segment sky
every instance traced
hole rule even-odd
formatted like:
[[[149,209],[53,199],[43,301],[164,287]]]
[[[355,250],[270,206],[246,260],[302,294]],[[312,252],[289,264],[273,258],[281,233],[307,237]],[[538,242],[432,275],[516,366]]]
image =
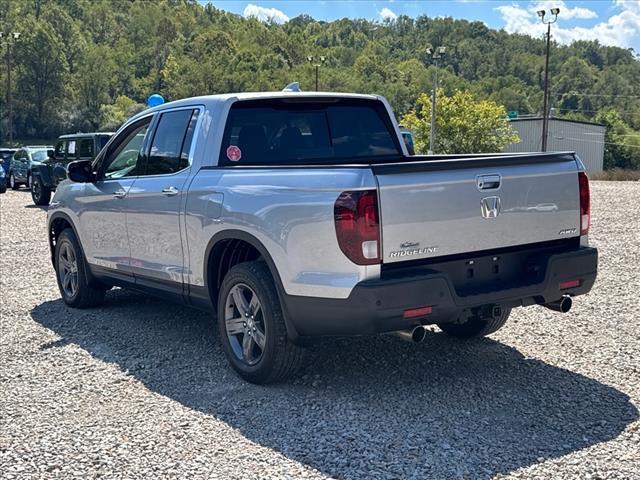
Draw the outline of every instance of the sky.
[[[281,24],[301,14],[307,14],[318,20],[330,21],[342,18],[364,18],[377,21],[394,20],[398,15],[441,17],[447,16],[474,21],[481,21],[492,28],[538,36],[542,36],[545,30],[536,14],[537,10],[559,7],[560,13],[557,22],[552,28],[552,38],[561,43],[568,44],[575,40],[598,40],[603,44],[631,48],[640,54],[640,0],[522,0],[518,1],[488,0],[386,0],[367,1],[363,0],[317,0],[313,1],[291,0],[253,0],[249,1],[229,0],[200,0],[204,3],[211,3],[217,8],[245,16],[254,16],[262,20],[272,19]]]

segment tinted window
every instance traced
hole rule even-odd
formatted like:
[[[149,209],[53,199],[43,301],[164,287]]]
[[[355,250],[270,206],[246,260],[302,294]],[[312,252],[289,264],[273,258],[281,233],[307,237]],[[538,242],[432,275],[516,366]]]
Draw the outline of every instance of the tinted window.
[[[93,158],[93,139],[88,138],[78,140],[78,158]]]
[[[246,164],[292,163],[303,161],[335,161],[396,155],[401,153],[386,111],[381,103],[376,101],[345,100],[318,102],[290,102],[278,100],[237,102],[231,109],[224,136],[220,160],[221,165]]]
[[[169,174],[177,172],[189,166],[188,156],[197,114],[196,110],[180,110],[162,114],[155,132],[150,151],[146,171],[147,175]]]
[[[110,148],[107,157],[107,165],[104,171],[104,177],[108,179],[140,175],[141,157],[140,151],[143,145],[145,136],[151,119],[151,116],[136,124],[123,133],[121,138]]]
[[[99,136],[96,141],[98,147],[98,151],[102,150],[109,140],[111,138],[108,136]]]
[[[55,157],[57,158],[61,158],[65,156],[66,141],[60,141],[56,144],[55,149]]]

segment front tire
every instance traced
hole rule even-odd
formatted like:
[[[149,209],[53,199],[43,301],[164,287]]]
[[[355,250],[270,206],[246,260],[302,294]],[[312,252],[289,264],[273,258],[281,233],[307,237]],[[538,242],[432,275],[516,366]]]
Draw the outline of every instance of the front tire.
[[[461,324],[457,323],[437,323],[438,327],[446,334],[453,337],[466,339],[482,337],[494,333],[504,325],[510,316],[511,309],[503,309],[500,316],[488,319],[480,320],[476,318],[469,318],[466,322]]]
[[[236,265],[225,276],[218,297],[218,328],[222,347],[232,367],[242,378],[251,383],[264,384],[281,381],[291,376],[298,370],[302,363],[304,351],[301,347],[294,345],[288,338],[282,309],[273,279],[268,268],[263,261],[255,261]]]
[[[34,204],[40,206],[44,206],[49,205],[50,200],[51,196],[51,189],[44,186],[41,177],[37,176],[33,179],[31,189],[31,193]]]
[[[56,242],[55,253],[55,268],[57,281],[62,298],[68,306],[80,309],[94,307],[100,305],[104,299],[106,289],[90,285],[87,279],[87,271],[88,267],[78,241],[73,230],[68,228],[61,232]]]

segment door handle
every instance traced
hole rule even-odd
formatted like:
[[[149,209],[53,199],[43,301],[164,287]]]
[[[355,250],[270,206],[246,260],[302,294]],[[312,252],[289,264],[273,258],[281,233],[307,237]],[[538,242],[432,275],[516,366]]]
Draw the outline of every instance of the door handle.
[[[125,190],[121,189],[118,190],[113,193],[113,195],[116,199],[117,198],[121,199],[125,197],[127,193]]]
[[[501,175],[480,175],[476,177],[477,188],[480,190],[490,190],[499,188],[501,183]]]
[[[163,189],[162,192],[164,194],[167,196],[174,196],[178,194],[180,192],[179,191],[176,187],[172,186],[171,186]]]

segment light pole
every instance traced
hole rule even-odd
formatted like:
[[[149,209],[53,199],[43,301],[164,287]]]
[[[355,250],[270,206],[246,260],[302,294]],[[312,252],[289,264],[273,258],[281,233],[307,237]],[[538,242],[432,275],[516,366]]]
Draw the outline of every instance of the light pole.
[[[433,83],[431,101],[431,116],[430,135],[429,154],[434,154],[435,150],[436,132],[436,104],[438,81],[438,76],[437,72],[438,68],[438,60],[446,53],[446,47],[440,46],[434,49],[428,47],[426,51],[427,56],[432,59],[434,64]]]
[[[12,146],[13,142],[13,116],[12,93],[11,73],[12,67],[12,47],[15,42],[17,42],[20,36],[20,32],[11,32],[7,33],[0,31],[0,45],[7,45],[6,58],[6,65],[7,71],[6,88],[8,115],[8,138],[9,146]]]
[[[310,63],[314,65],[315,69],[315,91],[319,91],[319,67],[323,64],[324,64],[326,60],[326,56],[319,56],[317,61],[314,64],[315,57],[313,56],[308,56],[307,59]]]
[[[560,9],[558,8],[553,8],[549,10],[553,18],[545,21],[546,10],[541,10],[537,11],[537,14],[540,18],[543,24],[547,25],[546,44],[545,71],[544,88],[543,109],[542,147],[543,152],[547,152],[548,130],[548,114],[549,66],[550,44],[550,32],[551,24],[556,22]]]

